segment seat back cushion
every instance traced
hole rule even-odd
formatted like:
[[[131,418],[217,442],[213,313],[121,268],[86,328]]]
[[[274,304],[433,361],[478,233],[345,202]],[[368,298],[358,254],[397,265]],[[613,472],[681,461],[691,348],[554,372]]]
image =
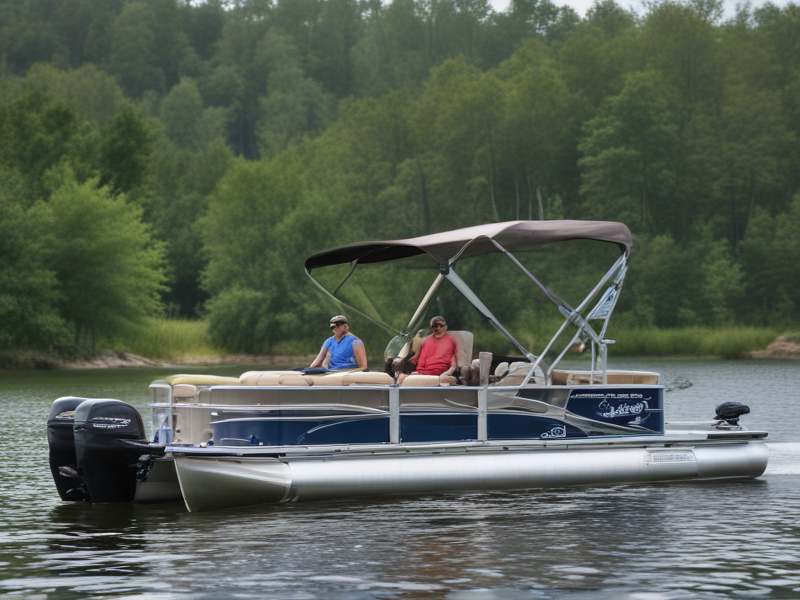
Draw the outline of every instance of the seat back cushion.
[[[461,366],[470,364],[472,360],[473,341],[474,337],[471,331],[451,331],[447,332],[456,339],[457,345],[457,352],[456,357],[457,361],[457,365]]]

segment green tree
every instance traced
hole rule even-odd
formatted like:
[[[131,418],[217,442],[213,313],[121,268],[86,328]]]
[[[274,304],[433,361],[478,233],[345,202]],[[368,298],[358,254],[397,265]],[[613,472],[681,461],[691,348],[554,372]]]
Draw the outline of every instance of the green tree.
[[[742,296],[744,292],[744,278],[740,265],[734,262],[728,244],[723,239],[712,244],[707,253],[702,265],[702,271],[704,279],[702,290],[703,298],[709,308],[712,324],[719,326],[732,326],[737,320],[737,308],[741,303]]]
[[[111,53],[108,59],[108,65],[110,72],[118,77],[123,88],[127,94],[138,99],[149,89],[163,94],[167,87],[167,77],[160,65],[158,39],[155,31],[158,25],[156,13],[148,3],[137,2],[126,5],[114,22],[112,29]]]
[[[367,18],[365,33],[351,50],[356,88],[362,94],[375,95],[422,81],[431,64],[425,53],[426,42],[424,24],[418,13],[417,4],[412,0],[394,0],[387,6],[373,4]]]
[[[318,135],[328,124],[334,112],[334,99],[312,80],[304,77],[300,69],[290,67],[277,69],[269,75],[269,95],[260,100],[259,104],[262,114],[259,130],[259,147],[263,156],[270,157],[306,136]]]
[[[267,351],[287,333],[281,327],[290,327],[291,320],[284,325],[280,317],[292,304],[293,289],[285,285],[286,262],[281,260],[282,247],[277,233],[280,225],[303,195],[303,187],[296,165],[264,162],[250,163],[240,160],[233,164],[210,198],[207,216],[199,222],[204,232],[204,242],[209,261],[204,277],[204,286],[213,295],[208,307],[210,332],[215,342],[231,350],[251,352]],[[266,324],[271,324],[270,335],[266,335]]]
[[[155,142],[149,162],[148,175],[145,192],[147,220],[153,224],[155,236],[165,244],[168,269],[168,290],[164,293],[163,298],[171,314],[178,314],[184,317],[197,317],[209,295],[200,287],[200,274],[206,267],[207,259],[202,247],[205,232],[197,226],[197,221],[206,214],[209,197],[219,181],[225,174],[232,160],[232,153],[222,139],[217,139],[197,151],[178,149],[166,139],[160,138]]]
[[[48,239],[48,233],[41,230],[19,201],[21,183],[18,177],[0,167],[0,350],[26,350],[65,351],[69,345],[68,331],[58,311],[59,294],[56,277],[47,264],[45,249]]]
[[[86,64],[74,70],[61,71],[49,64],[41,64],[33,65],[24,79],[25,90],[41,93],[52,101],[63,104],[71,110],[79,120],[86,121],[99,125],[104,125],[129,104],[122,90],[113,77],[102,71],[92,64]]]
[[[507,178],[513,181],[513,189],[507,184],[505,196],[514,198],[515,202],[506,209],[505,216],[517,219],[539,218],[539,203],[543,213],[550,197],[559,192],[560,165],[564,164],[576,142],[574,136],[576,128],[572,117],[574,102],[559,72],[537,44],[528,43],[499,69],[505,77],[505,107],[501,132],[502,136],[498,141],[500,162],[513,174]],[[553,216],[544,214],[546,219]]]
[[[75,114],[62,104],[51,104],[42,93],[30,92],[11,102],[0,105],[0,165],[17,172],[22,178],[26,189],[25,195],[30,202],[46,197],[45,174],[71,152],[73,143],[78,131]]]
[[[180,83],[172,88],[161,104],[160,117],[165,127],[168,138],[178,147],[196,150],[203,148],[212,141],[224,135],[226,111],[218,107],[204,108],[202,99],[196,83],[190,78],[183,78]]]
[[[672,216],[675,193],[676,158],[679,145],[677,124],[664,98],[663,86],[658,75],[654,73],[634,73],[629,76],[621,93],[607,100],[597,116],[584,124],[584,137],[578,147],[585,156],[580,161],[583,179],[581,190],[585,197],[586,216],[594,218],[610,218],[624,221],[639,231],[671,232],[673,222],[666,217]]]
[[[152,142],[152,135],[143,119],[132,110],[124,110],[116,115],[112,121],[104,128],[100,146],[100,166],[101,174],[100,185],[109,185],[114,193],[129,193],[141,186],[146,176],[148,159]]]
[[[800,318],[800,288],[798,284],[800,249],[798,245],[800,206],[800,196],[796,196],[789,210],[778,217],[771,217],[764,209],[756,208],[750,220],[744,237],[739,246],[738,254],[746,284],[746,295],[742,302],[743,318],[747,321],[759,324],[787,324]]]
[[[649,239],[640,237],[636,238],[637,250],[631,263],[629,276],[631,289],[626,292],[627,299],[638,324],[660,327],[673,327],[699,324],[697,307],[693,300],[697,289],[703,283],[702,260],[696,253],[697,248],[689,249],[676,244],[670,236],[662,235]]]
[[[60,184],[53,192],[48,202],[39,204],[31,210],[37,219],[51,234],[47,263],[55,274],[60,292],[59,314],[71,326],[76,347],[96,351],[98,341],[111,341],[116,336],[129,334],[148,316],[158,313],[161,307],[160,298],[164,282],[162,245],[154,241],[142,218],[142,211],[121,197],[112,195],[107,188],[96,188],[97,181],[78,183],[69,170],[62,170]]]

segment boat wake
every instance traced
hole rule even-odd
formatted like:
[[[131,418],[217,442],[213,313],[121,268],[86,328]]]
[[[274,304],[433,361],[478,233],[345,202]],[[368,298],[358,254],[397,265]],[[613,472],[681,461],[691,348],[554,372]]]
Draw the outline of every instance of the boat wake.
[[[770,452],[770,457],[768,466],[765,472],[765,476],[774,475],[800,475],[800,443],[770,443],[768,445]]]

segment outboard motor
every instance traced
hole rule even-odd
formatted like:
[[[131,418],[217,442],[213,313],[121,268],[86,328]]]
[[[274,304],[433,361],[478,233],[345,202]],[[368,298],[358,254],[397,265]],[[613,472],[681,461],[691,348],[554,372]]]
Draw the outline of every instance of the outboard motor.
[[[94,503],[129,502],[134,500],[137,482],[137,470],[140,466],[140,456],[148,450],[142,418],[136,409],[127,403],[117,400],[98,399],[83,401],[75,410],[74,423],[74,442],[78,469],[88,493],[88,499]]]
[[[730,401],[721,404],[716,407],[716,419],[720,421],[725,421],[728,425],[735,426],[739,425],[739,419],[742,415],[751,413],[748,406],[742,403]]]
[[[74,441],[73,426],[75,410],[86,399],[73,397],[64,397],[56,400],[52,405],[47,424],[47,436],[49,448],[49,464],[57,489],[62,500],[69,501],[88,500],[88,495],[78,473],[77,461]]]

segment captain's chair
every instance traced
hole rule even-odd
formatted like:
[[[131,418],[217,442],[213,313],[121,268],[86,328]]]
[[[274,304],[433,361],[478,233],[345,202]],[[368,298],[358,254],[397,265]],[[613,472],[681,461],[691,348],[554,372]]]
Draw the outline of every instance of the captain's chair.
[[[474,336],[470,331],[448,331],[447,333],[455,338],[457,344],[456,359],[458,367],[465,367],[471,364],[472,360],[472,353]],[[440,377],[431,375],[421,375],[413,374],[407,376],[401,386],[420,387],[432,387],[440,385]],[[414,353],[408,355],[409,359],[418,350],[422,340],[420,340]],[[417,339],[416,337],[412,342]]]

